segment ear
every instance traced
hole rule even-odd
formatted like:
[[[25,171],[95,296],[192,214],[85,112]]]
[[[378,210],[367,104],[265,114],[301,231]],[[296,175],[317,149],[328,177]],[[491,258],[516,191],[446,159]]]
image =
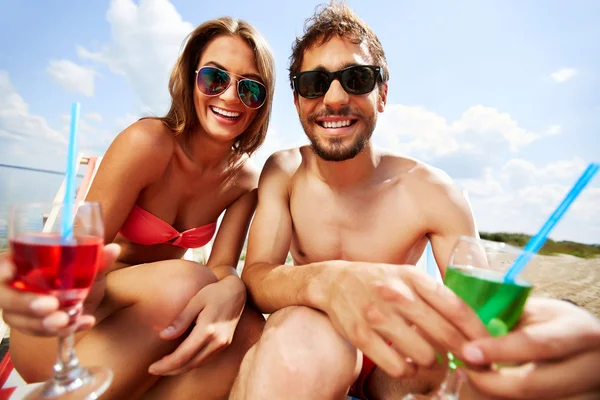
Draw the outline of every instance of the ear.
[[[378,106],[377,108],[380,113],[384,112],[387,101],[388,86],[388,82],[384,82],[380,85],[379,90]]]

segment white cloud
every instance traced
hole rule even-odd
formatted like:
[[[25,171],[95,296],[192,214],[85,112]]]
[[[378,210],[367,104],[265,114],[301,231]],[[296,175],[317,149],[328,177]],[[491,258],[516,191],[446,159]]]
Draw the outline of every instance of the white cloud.
[[[81,58],[95,61],[107,65],[112,72],[123,76],[129,82],[144,104],[150,108],[154,114],[160,115],[166,112],[170,102],[167,85],[170,72],[179,54],[184,38],[195,28],[191,23],[184,21],[173,5],[167,0],[141,0],[138,5],[131,0],[112,0],[106,16],[111,28],[111,41],[97,50],[91,50],[81,47],[76,50]]]
[[[66,144],[66,137],[57,131],[49,127],[46,121],[43,117],[31,114],[28,105],[15,89],[11,82],[7,71],[0,70],[0,136],[7,138],[17,138],[41,140],[45,142],[63,145]]]
[[[86,119],[93,122],[98,122],[98,123],[103,121],[103,118],[101,114],[97,113],[86,113],[85,116]]]
[[[389,105],[379,119],[374,138],[375,143],[391,150],[412,156],[442,169],[451,175],[459,186],[469,193],[479,229],[486,231],[505,231],[535,233],[561,200],[586,166],[587,162],[580,158],[560,160],[544,165],[537,165],[528,160],[519,157],[521,151],[535,141],[547,136],[559,134],[562,129],[559,125],[552,126],[543,133],[532,132],[523,127],[509,115],[493,108],[480,106],[472,106],[455,121],[449,122],[441,116],[422,107],[411,107],[400,105]],[[598,243],[600,228],[600,184],[598,177],[594,187],[588,187],[552,234],[553,238]]]
[[[94,94],[94,81],[96,73],[92,68],[85,67],[68,60],[51,60],[46,69],[47,73],[66,90],[73,93],[80,93],[88,97],[92,97]]]
[[[546,135],[550,136],[554,135],[558,135],[562,133],[563,131],[563,129],[561,125],[553,125],[546,131]]]
[[[561,68],[555,72],[550,75],[557,83],[563,83],[571,79],[576,76],[578,72],[576,69],[572,68]]]
[[[546,135],[529,131],[518,124],[511,116],[496,109],[479,105],[471,107],[464,112],[459,119],[450,123],[443,117],[422,107],[414,107],[395,104],[387,106],[385,111],[379,118],[374,139],[377,144],[424,160],[444,170],[455,178],[478,178],[484,168],[494,162],[504,163],[507,155],[514,153]]]

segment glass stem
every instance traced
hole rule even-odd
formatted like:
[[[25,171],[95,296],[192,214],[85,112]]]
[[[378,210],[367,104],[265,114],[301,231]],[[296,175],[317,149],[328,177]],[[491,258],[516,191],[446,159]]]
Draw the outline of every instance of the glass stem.
[[[457,369],[449,368],[447,374],[436,395],[436,398],[440,400],[458,400],[459,392],[463,382],[463,379],[461,374],[457,372]]]
[[[75,380],[81,377],[82,372],[80,367],[78,358],[76,356],[74,346],[74,334],[70,334],[64,337],[59,337],[58,346],[58,357],[54,367],[55,374],[54,376],[54,380],[61,385],[68,385]]]

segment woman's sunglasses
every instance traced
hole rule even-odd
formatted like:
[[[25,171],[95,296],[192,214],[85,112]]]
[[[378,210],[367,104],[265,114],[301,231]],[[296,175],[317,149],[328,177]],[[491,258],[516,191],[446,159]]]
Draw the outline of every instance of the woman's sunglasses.
[[[212,66],[205,66],[196,71],[196,83],[198,88],[201,93],[207,96],[218,96],[227,90],[231,84],[232,80],[232,75],[237,77],[237,93],[240,100],[246,107],[253,109],[258,109],[266,102],[267,90],[265,86],[260,82],[231,73]]]
[[[343,88],[348,94],[355,95],[361,95],[369,93],[373,90],[379,78],[383,79],[382,76],[382,71],[379,66],[363,65],[352,66],[333,72],[322,70],[315,70],[302,72],[292,77],[293,88],[301,97],[312,99],[321,97],[325,95],[333,81],[337,78]]]

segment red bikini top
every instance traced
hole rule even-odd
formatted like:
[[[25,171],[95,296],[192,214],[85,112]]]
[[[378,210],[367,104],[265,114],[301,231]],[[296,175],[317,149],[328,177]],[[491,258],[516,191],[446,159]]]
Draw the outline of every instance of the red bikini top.
[[[129,215],[121,228],[120,232],[124,237],[133,242],[144,245],[150,245],[166,243],[185,248],[198,248],[203,246],[209,242],[215,233],[217,223],[215,222],[199,227],[187,230],[180,233],[168,223],[135,204]]]

